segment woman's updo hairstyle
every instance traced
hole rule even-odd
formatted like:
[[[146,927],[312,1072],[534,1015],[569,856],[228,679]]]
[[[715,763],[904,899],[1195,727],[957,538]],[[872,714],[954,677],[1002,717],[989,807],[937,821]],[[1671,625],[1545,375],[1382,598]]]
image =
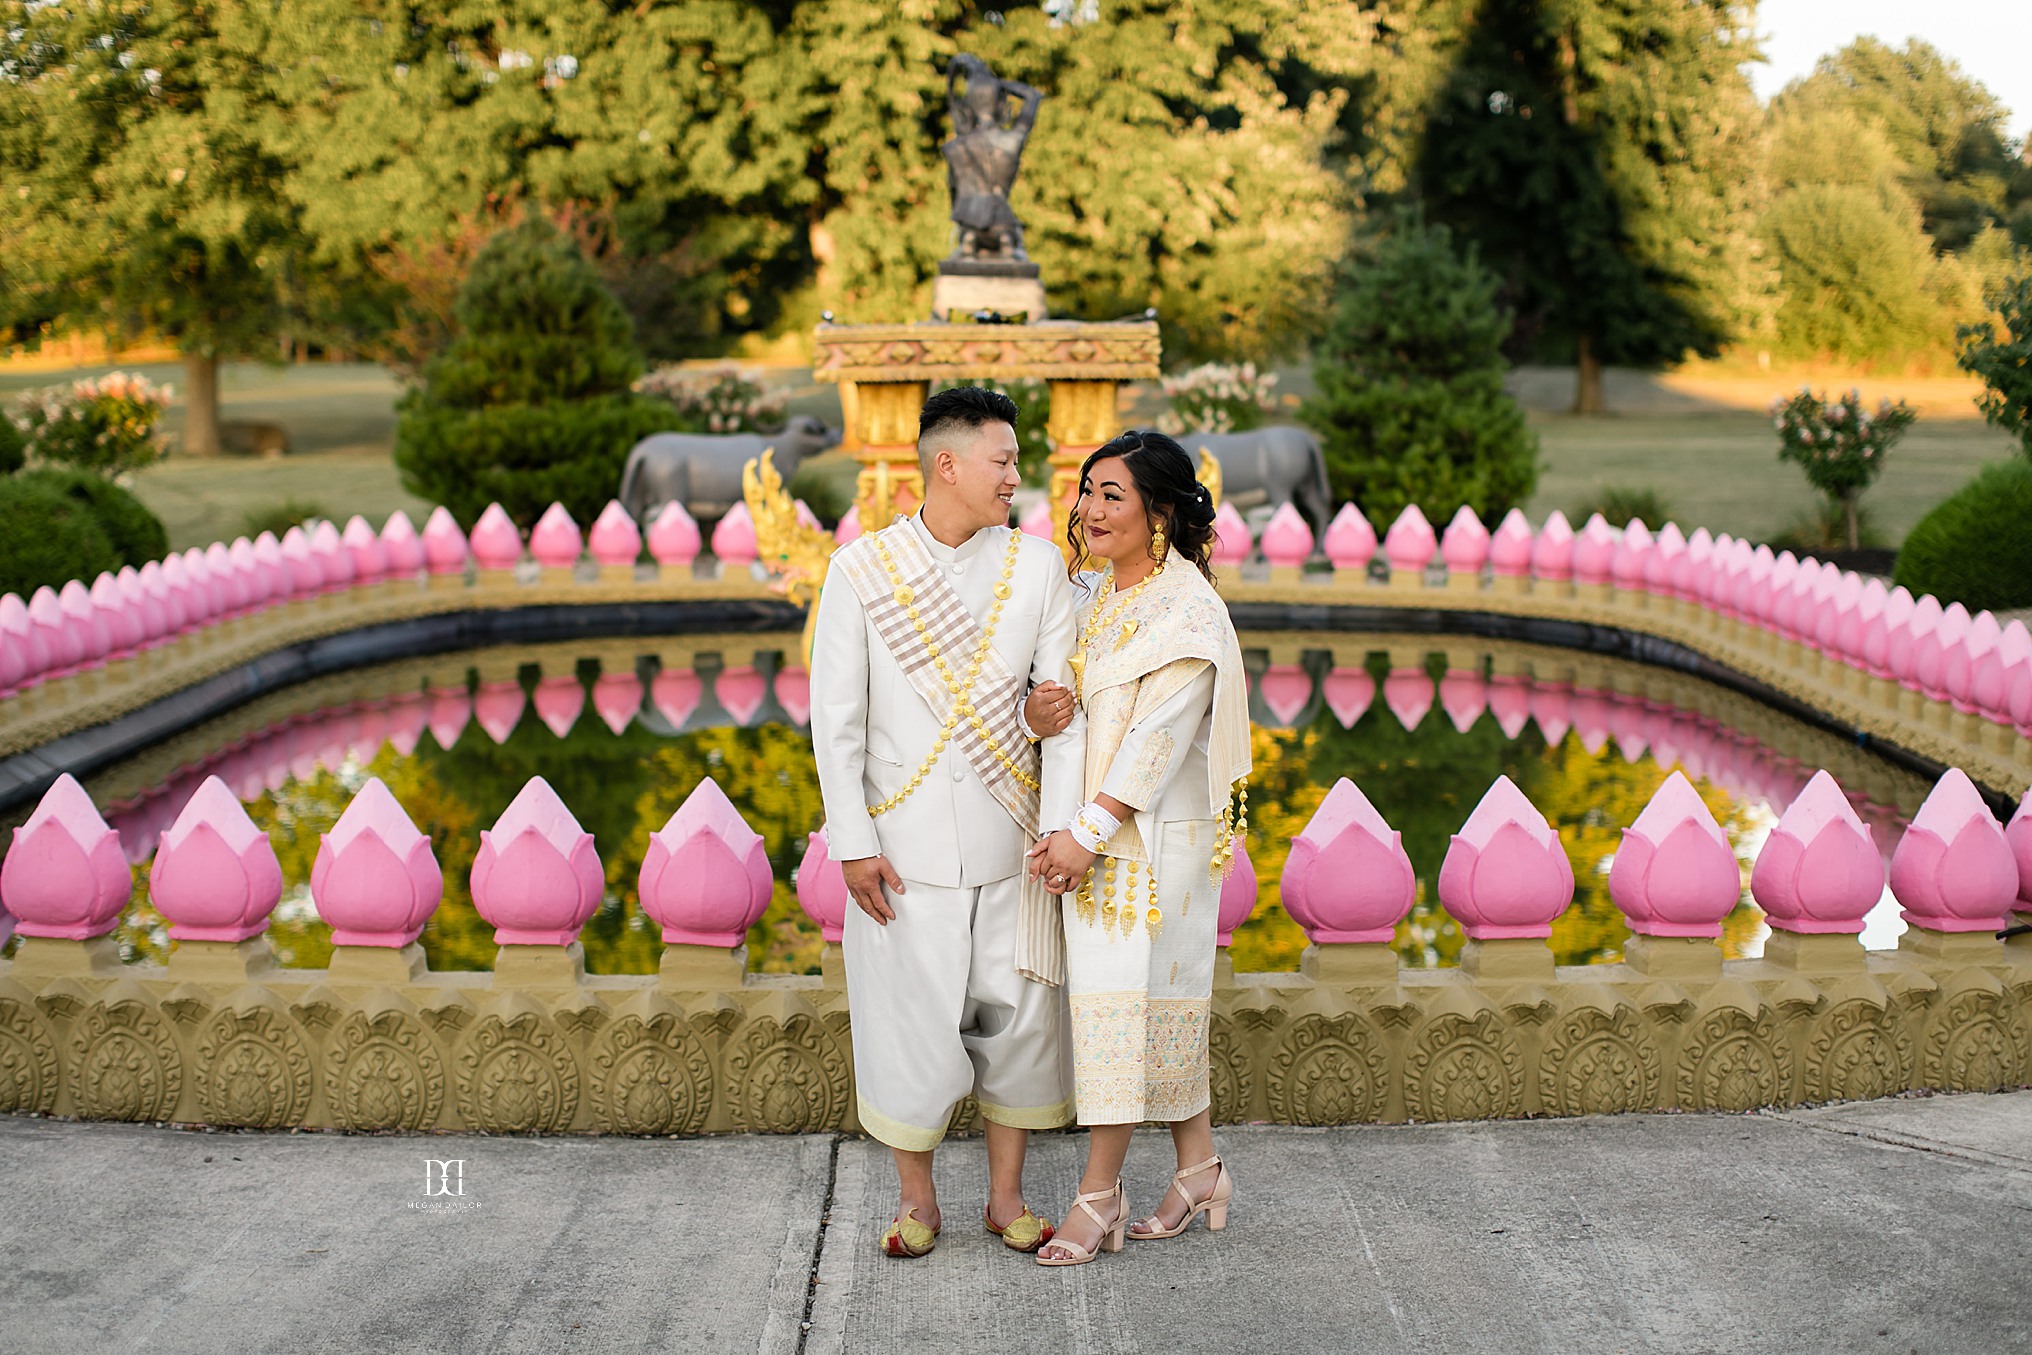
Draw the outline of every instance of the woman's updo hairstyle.
[[[1192,457],[1170,436],[1153,430],[1133,429],[1121,434],[1089,455],[1080,471],[1080,487],[1084,490],[1093,467],[1102,459],[1122,458],[1154,524],[1162,527],[1171,551],[1188,559],[1210,582],[1213,578],[1210,561],[1214,539],[1215,506],[1208,489],[1197,481]],[[1068,521],[1068,540],[1074,552],[1073,569],[1077,573],[1087,561],[1085,538],[1077,508]]]

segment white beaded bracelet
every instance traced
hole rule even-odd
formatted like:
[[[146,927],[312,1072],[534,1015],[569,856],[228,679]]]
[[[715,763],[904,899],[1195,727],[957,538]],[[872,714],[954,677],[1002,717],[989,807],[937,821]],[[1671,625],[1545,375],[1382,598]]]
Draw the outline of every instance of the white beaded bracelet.
[[[1068,829],[1082,847],[1091,852],[1100,853],[1120,826],[1121,821],[1096,802],[1088,802],[1075,812]]]

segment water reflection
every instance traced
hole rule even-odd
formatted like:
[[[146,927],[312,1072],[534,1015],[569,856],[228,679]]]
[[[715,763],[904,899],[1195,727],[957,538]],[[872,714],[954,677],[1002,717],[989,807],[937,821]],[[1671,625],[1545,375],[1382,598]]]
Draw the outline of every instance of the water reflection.
[[[332,947],[307,890],[319,842],[366,776],[380,776],[432,841],[445,875],[445,900],[421,936],[433,969],[488,969],[495,954],[491,928],[476,915],[466,885],[478,839],[531,775],[545,775],[594,838],[606,867],[607,897],[582,934],[590,971],[653,973],[663,944],[635,897],[646,842],[703,777],[714,778],[764,840],[778,882],[770,909],[750,935],[750,965],[769,972],[816,972],[821,938],[798,907],[789,881],[822,814],[808,738],[809,678],[749,639],[642,654],[636,641],[535,649],[501,650],[384,667],[290,690],[139,757],[88,784],[135,866],[136,895],[116,935],[129,959],[162,959],[170,943],[147,897],[146,866],[158,837],[206,775],[219,774],[273,840],[287,884],[269,931],[285,965],[322,966]],[[1552,929],[1557,960],[1574,965],[1617,960],[1627,932],[1606,883],[1619,838],[1675,764],[1687,771],[1744,863],[1745,900],[1725,922],[1723,948],[1732,958],[1760,951],[1764,927],[1747,894],[1748,865],[1777,814],[1817,767],[1828,767],[1848,791],[1886,854],[1927,788],[1917,778],[1734,694],[1679,675],[1532,646],[1452,643],[1442,652],[1402,637],[1248,635],[1256,761],[1249,848],[1262,886],[1256,915],[1236,933],[1231,953],[1237,970],[1295,970],[1306,939],[1282,909],[1278,880],[1293,837],[1341,775],[1354,779],[1397,829],[1420,879],[1419,898],[1395,942],[1408,966],[1454,964],[1463,940],[1432,888],[1452,834],[1497,775],[1509,775],[1560,831],[1575,868],[1576,900]],[[1866,942],[1888,945],[1899,929],[1892,906],[1875,913]]]

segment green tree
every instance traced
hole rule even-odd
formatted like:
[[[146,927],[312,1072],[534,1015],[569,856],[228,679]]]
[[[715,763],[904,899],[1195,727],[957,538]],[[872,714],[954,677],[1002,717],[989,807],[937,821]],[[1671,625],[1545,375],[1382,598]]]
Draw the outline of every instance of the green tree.
[[[217,367],[224,356],[270,356],[285,314],[281,283],[288,261],[304,248],[296,211],[275,189],[286,169],[264,136],[272,114],[260,74],[276,40],[277,10],[231,0],[209,5],[55,5],[9,0],[0,9],[0,184],[0,236],[8,241],[0,318],[13,340],[35,344],[47,324],[160,335],[175,342],[185,358],[186,450],[200,454],[218,451]]]
[[[628,315],[575,245],[544,221],[531,221],[496,238],[478,257],[455,306],[456,337],[423,371],[421,384],[401,401],[394,457],[409,491],[444,505],[467,527],[496,500],[525,529],[555,500],[582,523],[592,521],[618,489],[626,453],[638,438],[680,423],[672,405],[633,393],[629,386],[644,370]]]
[[[1465,503],[1491,525],[1535,487],[1537,440],[1503,383],[1510,318],[1496,303],[1497,281],[1470,250],[1457,250],[1450,232],[1404,212],[1387,235],[1364,245],[1346,269],[1332,323],[1314,350],[1315,396],[1302,407],[1300,417],[1320,434],[1333,494],[1357,502],[1381,532],[1407,504],[1416,503],[1431,520],[1442,523]]]
[[[1984,382],[1987,389],[1977,402],[1990,423],[2018,438],[2026,458],[2032,459],[2032,273],[2024,273],[1992,294],[1994,321],[2002,324],[2001,334],[1990,317],[1958,330],[1959,366]]]
[[[1707,354],[1762,325],[1769,283],[1751,232],[1759,189],[1755,163],[1759,116],[1740,66],[1756,53],[1747,8],[1719,0],[1485,0],[1459,38],[1452,74],[1438,90],[1428,121],[1417,179],[1435,219],[1458,226],[1503,280],[1506,299],[1518,314],[1518,350],[1574,356],[1578,369],[1575,411],[1602,410],[1601,373],[1604,362],[1647,364],[1675,360],[1690,350]]]

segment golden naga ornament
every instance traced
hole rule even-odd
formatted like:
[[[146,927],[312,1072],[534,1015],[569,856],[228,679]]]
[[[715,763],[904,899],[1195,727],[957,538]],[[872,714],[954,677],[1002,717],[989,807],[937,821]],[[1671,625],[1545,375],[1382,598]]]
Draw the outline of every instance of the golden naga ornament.
[[[749,461],[742,470],[743,495],[755,528],[758,558],[779,581],[773,586],[793,603],[807,607],[807,619],[802,642],[803,661],[809,667],[816,614],[816,601],[825,579],[836,543],[830,534],[801,520],[796,507],[773,463],[773,448],[767,448],[759,459]]]
[[[1209,491],[1212,506],[1218,510],[1223,496],[1223,476],[1220,462],[1207,447],[1201,446],[1200,450],[1200,462],[1195,479]]]

